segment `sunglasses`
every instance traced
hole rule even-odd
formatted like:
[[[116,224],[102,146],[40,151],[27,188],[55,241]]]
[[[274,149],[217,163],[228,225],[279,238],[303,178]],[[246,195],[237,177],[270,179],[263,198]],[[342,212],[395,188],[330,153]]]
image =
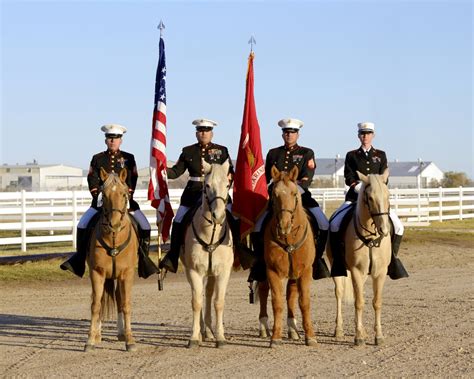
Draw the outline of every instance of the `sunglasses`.
[[[288,130],[284,130],[283,133],[286,134],[291,134],[296,133],[299,131],[292,129],[286,129]]]
[[[371,134],[374,132],[361,132],[360,131],[359,136],[369,135],[367,134]]]

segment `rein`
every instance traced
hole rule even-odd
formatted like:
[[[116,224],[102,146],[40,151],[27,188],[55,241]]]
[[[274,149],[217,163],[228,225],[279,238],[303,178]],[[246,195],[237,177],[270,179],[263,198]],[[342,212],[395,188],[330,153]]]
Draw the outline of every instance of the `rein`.
[[[353,224],[355,232],[357,236],[363,243],[363,244],[369,248],[369,274],[371,273],[372,265],[372,259],[373,253],[371,249],[380,247],[381,242],[384,237],[384,235],[378,232],[376,225],[375,227],[375,232],[373,232],[363,226],[357,214],[357,211],[355,211],[353,217]],[[387,215],[389,215],[389,210],[386,212],[372,212],[370,206],[367,193],[364,189],[364,202],[372,218]],[[370,234],[367,236],[363,236],[358,226]],[[365,189],[371,186],[370,185],[366,185]],[[376,224],[372,220],[372,225]]]
[[[124,219],[127,214],[127,201],[125,201],[123,209],[111,208],[110,210],[103,206],[102,223],[101,221],[102,228],[96,228],[96,239],[99,243],[106,251],[106,252],[112,259],[112,279],[116,279],[116,256],[120,254],[128,245],[130,242],[132,234],[132,228],[131,221],[126,240],[118,246],[116,244],[116,235],[127,226],[123,223]],[[110,216],[114,212],[118,212],[121,214],[120,221],[120,226],[117,228],[112,228],[110,220]],[[103,239],[102,235],[109,235],[112,234],[112,246],[109,246],[107,242]],[[124,198],[128,200],[128,192],[123,195]]]
[[[297,210],[298,204],[298,196],[294,195],[295,200],[295,204],[293,210],[287,209],[280,209],[277,211],[275,216],[277,220],[276,231],[276,235],[274,229],[271,229],[272,237],[274,242],[280,247],[288,254],[289,264],[289,278],[294,280],[293,273],[292,254],[302,246],[306,240],[308,233],[308,228],[309,222],[306,223],[303,233],[302,237],[295,243],[288,243],[288,236],[284,237],[285,241],[283,243],[280,239],[280,231],[279,214],[286,212],[290,213],[291,217],[291,227],[293,224],[294,218]],[[278,204],[276,203],[272,198],[273,204]]]

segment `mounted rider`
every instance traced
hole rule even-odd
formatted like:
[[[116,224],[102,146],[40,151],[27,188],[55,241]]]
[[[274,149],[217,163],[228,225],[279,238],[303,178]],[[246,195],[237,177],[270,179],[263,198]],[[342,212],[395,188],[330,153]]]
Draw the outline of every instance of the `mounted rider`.
[[[186,226],[188,212],[198,206],[202,200],[204,176],[204,171],[202,161],[203,160],[211,164],[216,163],[221,164],[229,159],[229,169],[228,176],[229,182],[232,182],[234,171],[232,163],[229,156],[228,149],[224,146],[216,144],[212,142],[213,134],[213,128],[218,124],[211,120],[202,118],[194,120],[191,124],[195,125],[197,143],[183,148],[180,157],[173,167],[167,167],[167,175],[169,179],[175,179],[181,176],[187,170],[189,174],[189,178],[180,200],[180,204],[173,221],[171,236],[171,243],[170,250],[158,266],[176,274],[178,265],[181,246],[184,238],[184,230]],[[228,213],[228,220],[230,224],[234,241],[238,241],[239,226],[234,218]],[[230,196],[227,202],[230,203]]]
[[[136,224],[139,241],[139,263],[138,272],[140,277],[146,278],[154,273],[158,272],[157,268],[148,256],[149,252],[151,226],[145,216],[141,211],[138,204],[133,198],[138,176],[134,155],[120,150],[123,135],[127,130],[124,126],[117,124],[107,124],[100,128],[105,134],[105,142],[107,150],[94,155],[91,161],[87,180],[92,199],[91,206],[82,216],[77,226],[77,252],[66,261],[60,265],[61,269],[70,271],[80,277],[84,276],[85,268],[85,262],[92,232],[95,226],[102,208],[102,198],[101,191],[103,184],[99,171],[103,169],[108,173],[119,173],[124,167],[127,171],[126,183],[129,189],[129,212]]]
[[[346,194],[345,201],[333,215],[330,220],[330,229],[329,240],[334,261],[331,270],[331,276],[347,276],[344,250],[341,225],[345,226],[353,208],[353,205],[357,202],[358,194],[362,185],[357,174],[357,170],[365,175],[374,174],[382,174],[388,166],[385,152],[372,146],[372,142],[375,132],[374,124],[370,122],[362,122],[358,124],[358,135],[361,145],[358,149],[350,151],[346,154],[344,172],[345,182],[349,189]],[[391,261],[388,269],[388,273],[391,279],[397,279],[409,276],[400,260],[397,257],[403,234],[404,228],[398,217],[391,209],[389,215],[393,225],[394,231],[392,242],[392,250]]]
[[[320,208],[316,200],[312,198],[309,188],[313,178],[316,167],[316,163],[313,150],[309,148],[298,145],[299,131],[303,126],[303,122],[297,119],[291,118],[279,120],[278,124],[282,131],[282,137],[284,145],[270,150],[266,156],[265,165],[265,173],[270,196],[273,188],[271,172],[273,165],[280,171],[285,171],[289,172],[294,166],[298,167],[298,173],[297,182],[299,191],[301,195],[303,206],[309,214],[311,223],[315,232],[317,254],[313,266],[313,279],[319,279],[329,277],[329,271],[323,259],[328,233],[329,223],[327,218]],[[251,235],[252,242],[256,254],[259,258],[257,262],[252,269],[250,274],[249,281],[255,280],[260,281],[265,280],[265,266],[263,260],[263,226],[268,218],[271,207],[270,203],[265,213],[260,217],[255,226],[254,231]]]

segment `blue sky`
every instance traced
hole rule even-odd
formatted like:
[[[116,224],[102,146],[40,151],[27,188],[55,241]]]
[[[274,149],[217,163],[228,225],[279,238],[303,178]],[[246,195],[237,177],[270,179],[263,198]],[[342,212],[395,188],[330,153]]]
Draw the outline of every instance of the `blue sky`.
[[[155,2],[143,1],[31,2],[5,1],[1,2],[1,97],[0,162],[11,164],[30,162],[35,159],[41,164],[61,163],[86,169],[93,154],[106,148],[99,127],[105,123],[121,123],[129,128],[121,148],[135,154],[139,168],[148,166],[155,76],[158,54],[159,32],[156,28],[161,18],[164,22],[167,64],[168,159],[177,160],[182,147],[195,142],[192,120],[201,116],[219,121],[213,141],[226,145],[235,160],[239,141],[244,99],[249,37],[255,35],[255,95],[264,153],[282,143],[278,120],[287,117],[298,117],[306,123],[300,134],[299,144],[313,148],[317,157],[331,158],[358,147],[356,123],[370,120],[376,124],[375,146],[386,151],[389,159],[434,161],[442,170],[464,171],[473,178],[472,89],[472,2],[452,1],[303,1],[213,2],[201,1]]]

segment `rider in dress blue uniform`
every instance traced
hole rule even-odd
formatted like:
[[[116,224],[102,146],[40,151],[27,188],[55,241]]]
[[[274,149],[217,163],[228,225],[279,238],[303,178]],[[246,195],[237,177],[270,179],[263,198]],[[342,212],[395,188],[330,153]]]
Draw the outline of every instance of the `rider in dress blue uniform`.
[[[346,194],[346,200],[334,214],[331,218],[330,223],[330,239],[331,249],[334,261],[331,270],[331,276],[347,276],[344,258],[344,250],[341,243],[342,239],[340,228],[345,216],[349,211],[357,200],[362,183],[357,176],[357,170],[365,175],[374,174],[382,174],[388,167],[386,154],[383,150],[376,149],[372,146],[375,130],[374,124],[370,122],[363,122],[358,124],[358,135],[361,145],[358,149],[350,151],[346,154],[344,172],[345,182],[349,189]],[[393,210],[390,210],[390,216],[394,229],[394,235],[392,243],[392,252],[391,261],[388,269],[388,273],[391,279],[397,279],[409,276],[400,260],[397,257],[404,230],[403,225]]]
[[[91,234],[102,206],[101,191],[103,183],[100,177],[100,168],[104,169],[108,173],[119,173],[124,167],[127,171],[126,183],[129,189],[129,212],[133,217],[137,225],[139,241],[139,263],[138,272],[140,277],[146,278],[152,274],[158,272],[157,268],[148,256],[150,240],[150,232],[151,228],[145,216],[141,211],[137,202],[133,200],[133,196],[136,186],[138,175],[135,159],[133,154],[120,150],[123,135],[127,130],[124,126],[116,124],[110,124],[100,127],[105,134],[105,143],[107,146],[107,150],[94,155],[91,161],[89,171],[87,178],[88,182],[89,190],[92,196],[91,207],[84,213],[79,222],[77,228],[77,252],[59,267],[64,270],[69,270],[81,278],[85,271],[85,262]]]

